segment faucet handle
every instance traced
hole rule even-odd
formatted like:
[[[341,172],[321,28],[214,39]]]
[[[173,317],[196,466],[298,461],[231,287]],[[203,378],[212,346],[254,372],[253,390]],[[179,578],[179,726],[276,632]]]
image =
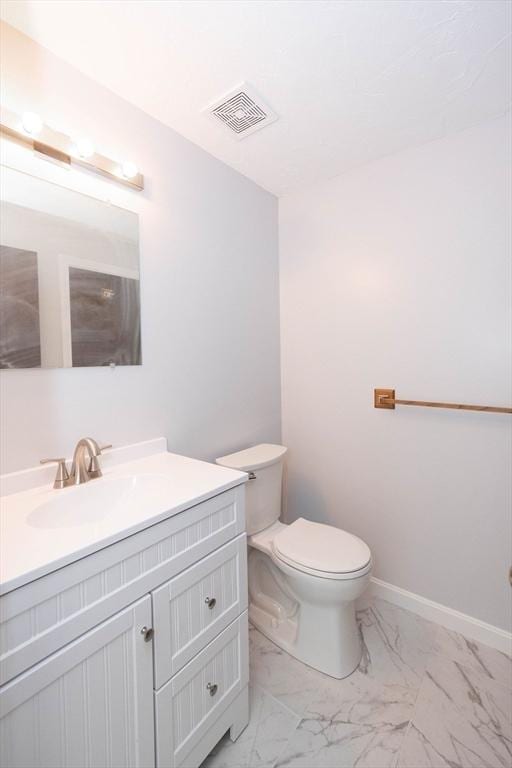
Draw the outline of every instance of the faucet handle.
[[[98,459],[96,455],[91,455],[90,458],[88,468],[88,473],[91,478],[97,478],[102,476],[102,473]],[[99,453],[101,454],[103,450],[107,449],[112,448],[112,445],[105,445],[99,446]]]
[[[69,476],[66,465],[66,458],[47,458],[40,460],[40,464],[57,463],[58,465],[57,471],[53,487],[56,489],[60,489],[64,488],[68,484]]]
[[[90,456],[87,471],[90,478],[97,478],[102,476],[102,473],[97,456]]]

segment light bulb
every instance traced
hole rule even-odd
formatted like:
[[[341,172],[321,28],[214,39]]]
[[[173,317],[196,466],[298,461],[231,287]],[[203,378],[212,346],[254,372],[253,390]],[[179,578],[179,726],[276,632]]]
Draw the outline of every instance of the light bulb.
[[[77,152],[80,158],[85,159],[91,157],[95,152],[94,146],[90,140],[86,138],[81,138],[76,141],[75,144]]]
[[[121,169],[123,177],[129,179],[135,177],[138,173],[138,169],[136,165],[132,162],[127,161],[122,163]]]
[[[24,131],[28,134],[32,136],[38,134],[41,130],[43,126],[43,122],[39,115],[35,113],[31,112],[25,112],[22,117],[22,124]]]

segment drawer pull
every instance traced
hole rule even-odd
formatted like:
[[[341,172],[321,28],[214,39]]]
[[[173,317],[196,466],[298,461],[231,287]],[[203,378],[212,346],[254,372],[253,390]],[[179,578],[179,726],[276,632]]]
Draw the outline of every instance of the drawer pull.
[[[212,697],[217,693],[218,689],[218,685],[214,683],[208,683],[206,687]]]
[[[145,626],[141,629],[141,635],[142,633],[145,642],[149,642],[153,639],[154,632],[153,628],[149,628]]]
[[[215,606],[216,604],[216,598],[214,598],[206,597],[205,602],[205,603],[211,611]]]

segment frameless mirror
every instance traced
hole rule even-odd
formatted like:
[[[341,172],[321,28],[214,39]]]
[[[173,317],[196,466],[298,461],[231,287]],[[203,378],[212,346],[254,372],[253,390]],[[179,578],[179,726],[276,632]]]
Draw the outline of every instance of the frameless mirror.
[[[134,213],[8,167],[1,165],[0,224],[0,368],[46,368],[141,364],[138,216]]]

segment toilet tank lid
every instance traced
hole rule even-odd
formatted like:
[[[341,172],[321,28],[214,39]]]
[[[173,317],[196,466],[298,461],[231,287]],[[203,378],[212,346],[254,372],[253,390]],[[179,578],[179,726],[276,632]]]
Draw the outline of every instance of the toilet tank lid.
[[[243,471],[251,471],[261,469],[280,461],[287,451],[286,447],[280,445],[268,444],[260,444],[241,451],[220,457],[216,459],[216,463],[223,466]]]

